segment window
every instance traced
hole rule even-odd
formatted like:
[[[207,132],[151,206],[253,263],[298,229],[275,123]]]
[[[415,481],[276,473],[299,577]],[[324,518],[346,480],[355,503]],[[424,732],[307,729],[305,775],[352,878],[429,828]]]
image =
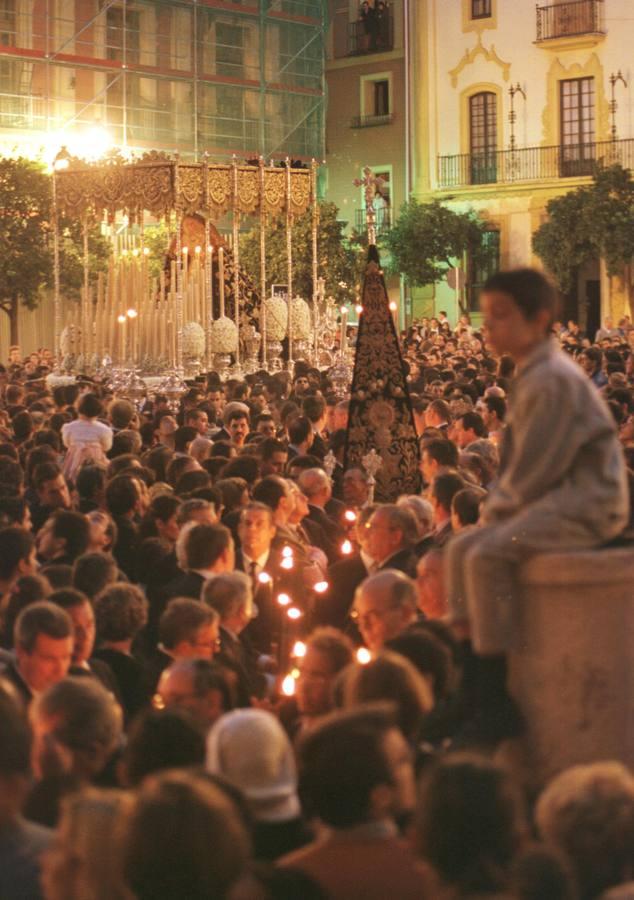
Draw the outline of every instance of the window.
[[[471,0],[471,19],[491,18],[491,0]]]
[[[378,117],[381,116],[386,116],[390,114],[389,89],[389,82],[387,79],[373,82],[374,90],[374,108],[373,115]]]
[[[471,183],[477,184],[496,182],[497,120],[497,99],[495,94],[491,92],[482,92],[474,95],[469,99],[469,118]]]
[[[106,58],[112,60],[123,61],[125,45],[125,59],[126,63],[138,64],[140,60],[140,12],[127,9],[124,22],[124,9],[119,7],[109,7],[106,12]]]
[[[216,23],[216,74],[244,79],[244,54],[245,32],[242,26],[224,23]]]
[[[16,4],[15,0],[0,0],[0,46],[16,46]]]
[[[591,174],[595,156],[595,101],[594,78],[587,77],[560,81],[560,102],[561,170],[562,176],[570,176]]]
[[[488,278],[497,272],[500,267],[500,231],[491,229],[484,232],[482,250],[476,257],[470,256],[468,263],[468,278],[467,301],[469,311],[475,312],[479,311],[479,299],[482,288]]]

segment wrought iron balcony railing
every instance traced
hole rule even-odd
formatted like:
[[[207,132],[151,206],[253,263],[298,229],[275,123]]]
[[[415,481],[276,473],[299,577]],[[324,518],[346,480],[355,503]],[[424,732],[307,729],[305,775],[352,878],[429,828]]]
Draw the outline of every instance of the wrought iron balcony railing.
[[[573,2],[566,2],[537,7],[537,42],[546,41],[558,38],[605,33],[604,18],[604,0],[573,0]]]
[[[348,25],[348,55],[352,56],[376,53],[392,50],[394,45],[393,22],[392,13],[390,7],[385,7],[384,11],[378,15],[372,10],[364,17]]]
[[[388,206],[384,207],[375,208],[376,227],[377,233],[381,234],[390,230],[392,226],[392,208]],[[355,210],[355,227],[357,231],[362,232],[366,229],[366,217],[365,210]]]
[[[634,138],[574,145],[519,148],[514,150],[494,151],[478,154],[462,154],[450,156],[439,156],[437,162],[438,184],[440,188],[450,188],[488,184],[503,184],[559,178],[579,177],[592,175],[596,166],[604,166],[618,163],[628,169],[634,169]]]

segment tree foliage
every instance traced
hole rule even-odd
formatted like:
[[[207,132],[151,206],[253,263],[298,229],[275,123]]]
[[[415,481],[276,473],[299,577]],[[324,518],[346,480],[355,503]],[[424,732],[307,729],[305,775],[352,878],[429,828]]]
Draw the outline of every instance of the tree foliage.
[[[334,297],[340,302],[352,300],[354,296],[354,287],[358,280],[359,259],[360,251],[343,234],[344,224],[337,219],[338,209],[335,203],[319,203],[318,254],[318,276],[324,278],[326,294]],[[293,253],[293,293],[310,301],[313,294],[312,259],[312,214],[310,210],[294,221],[292,229]],[[271,284],[287,284],[287,251],[285,221],[281,219],[269,222],[266,228],[267,294]],[[259,226],[240,237],[240,263],[256,285],[260,285],[260,237]]]
[[[634,256],[634,184],[629,171],[617,165],[597,170],[593,183],[551,200],[547,205],[548,218],[533,235],[533,249],[556,279],[563,292],[571,290],[577,269],[585,263],[601,258],[605,260],[608,275],[616,275]]]
[[[52,206],[51,178],[40,164],[24,158],[0,158],[0,307],[11,319],[11,342],[17,342],[17,310],[20,303],[30,309],[36,308],[54,281],[54,258],[51,220]],[[60,221],[60,260],[61,288],[66,296],[78,299],[83,281],[83,237],[81,223],[74,221]],[[108,242],[101,236],[98,226],[92,226],[89,235],[89,252],[91,273],[94,280],[98,271],[105,269],[108,252]]]
[[[408,285],[420,287],[434,283],[444,278],[448,270],[467,252],[477,257],[481,251],[486,224],[473,211],[455,212],[438,201],[421,203],[414,199],[402,205],[398,219],[385,237],[384,243],[391,255],[390,271],[403,275]]]

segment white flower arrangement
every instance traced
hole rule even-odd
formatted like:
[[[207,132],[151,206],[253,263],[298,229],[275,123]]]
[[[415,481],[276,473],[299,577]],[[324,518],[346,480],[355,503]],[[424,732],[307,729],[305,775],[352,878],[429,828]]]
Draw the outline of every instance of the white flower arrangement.
[[[76,382],[75,376],[71,375],[62,375],[55,373],[49,373],[46,377],[46,384],[51,390],[58,386],[65,386],[73,384]]]
[[[288,322],[288,310],[286,302],[282,299],[278,297],[267,298],[265,303],[266,319],[266,330],[267,340],[276,341],[281,341],[286,337]]]
[[[183,353],[186,358],[195,359],[200,359],[204,355],[205,347],[205,333],[201,325],[196,322],[189,322],[183,326]]]
[[[311,312],[307,302],[302,297],[294,297],[292,304],[291,322],[292,326],[291,332],[294,340],[306,341],[310,339],[312,329]]]
[[[214,353],[219,353],[223,354],[236,352],[238,344],[238,332],[234,321],[225,316],[217,319],[212,323],[211,330],[211,351]]]

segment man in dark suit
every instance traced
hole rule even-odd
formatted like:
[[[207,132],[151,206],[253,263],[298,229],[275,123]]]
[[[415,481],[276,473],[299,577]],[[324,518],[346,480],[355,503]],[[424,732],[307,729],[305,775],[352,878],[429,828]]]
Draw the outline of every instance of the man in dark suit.
[[[453,497],[466,486],[463,480],[456,472],[446,472],[436,476],[431,486],[430,493],[430,498],[434,511],[434,523],[435,527],[433,533],[434,545],[437,549],[444,547],[452,536],[453,532],[451,521],[451,509]]]
[[[325,508],[332,498],[332,483],[323,469],[316,468],[303,471],[298,478],[298,486],[308,499],[309,507],[308,519],[320,526],[334,544],[339,545],[345,538],[345,532],[342,523],[328,513]]]
[[[316,609],[315,620],[317,624],[330,625],[345,630],[358,637],[358,632],[350,625],[349,612],[353,602],[356,589],[361,583],[376,567],[374,559],[370,556],[367,546],[368,530],[366,526],[377,507],[373,505],[364,507],[358,514],[356,534],[360,550],[357,554],[346,557],[330,566],[327,577],[329,585],[328,592],[319,599]]]
[[[117,527],[117,540],[113,550],[113,555],[119,567],[131,581],[137,582],[137,572],[138,550],[140,542],[138,529],[136,524],[143,511],[143,501],[140,487],[137,479],[129,475],[122,474],[116,476],[109,481],[106,490],[106,501],[108,509]]]
[[[367,524],[367,551],[376,562],[376,571],[391,569],[398,570],[415,579],[417,559],[413,551],[418,535],[417,523],[414,515],[408,508],[394,504],[384,504],[375,511]]]
[[[327,413],[326,403],[322,397],[316,396],[307,396],[303,401],[303,415],[310,420],[314,434],[314,438],[312,444],[310,453],[323,460],[327,453],[327,446],[325,441],[321,434],[326,425]]]
[[[184,570],[160,591],[150,617],[157,620],[171,598],[178,597],[189,597],[196,600],[200,599],[202,588],[205,582],[216,574],[233,570],[235,559],[233,540],[230,531],[221,524],[194,524],[183,529],[177,543],[177,555]]]
[[[235,568],[247,574],[252,582],[254,602],[258,612],[256,618],[245,628],[245,634],[261,652],[270,652],[273,643],[279,642],[282,635],[282,618],[284,607],[279,604],[278,597],[283,592],[296,604],[301,606],[305,591],[298,566],[293,563],[292,568],[286,568],[287,564],[282,548],[274,549],[272,545],[277,532],[273,511],[265,503],[253,502],[242,509],[238,530],[242,546],[236,555]]]
[[[19,615],[15,627],[15,661],[8,663],[0,673],[2,677],[11,682],[26,705],[30,703],[33,697],[65,678],[71,665],[73,648],[73,623],[67,612],[55,604],[44,602],[38,602],[26,607]]]
[[[258,668],[258,653],[244,632],[254,617],[253,589],[249,576],[241,570],[218,575],[206,582],[202,594],[202,600],[220,615],[220,651],[216,658],[219,662],[228,664],[237,677],[237,683],[235,693],[235,706],[249,706],[251,697],[261,696],[265,687],[265,680]]]

